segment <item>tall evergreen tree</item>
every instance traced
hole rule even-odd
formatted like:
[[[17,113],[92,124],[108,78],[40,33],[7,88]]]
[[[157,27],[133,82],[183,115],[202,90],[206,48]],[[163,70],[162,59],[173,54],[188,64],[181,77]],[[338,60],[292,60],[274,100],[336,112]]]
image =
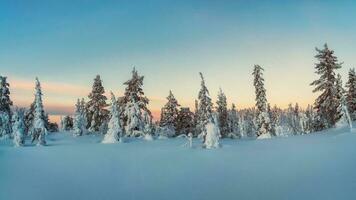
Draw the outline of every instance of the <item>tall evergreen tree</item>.
[[[97,75],[94,81],[92,88],[92,92],[88,95],[89,99],[86,106],[87,108],[87,117],[88,123],[87,125],[90,131],[99,131],[101,125],[107,120],[108,116],[108,110],[105,108],[108,106],[106,102],[107,98],[104,94],[105,92],[100,75]]]
[[[73,122],[73,132],[75,136],[80,136],[86,133],[86,121],[85,110],[85,106],[84,102],[79,99],[78,99],[76,104],[75,107],[75,112]]]
[[[132,75],[131,79],[130,79],[123,84],[126,85],[125,91],[123,97],[118,99],[118,105],[123,108],[126,109],[121,111],[122,116],[124,124],[125,127],[130,126],[131,126],[129,121],[132,120],[127,114],[131,114],[133,113],[126,110],[127,109],[131,109],[131,111],[133,111],[133,107],[136,107],[136,103],[137,105],[139,110],[140,116],[142,112],[143,113],[147,112],[147,113],[152,119],[152,114],[148,108],[149,100],[145,95],[143,91],[143,84],[144,76],[140,76],[135,68],[133,68]],[[138,117],[137,118],[137,119],[141,119],[140,124],[141,122],[140,127],[142,127],[142,116]],[[135,129],[138,127],[134,128]]]
[[[178,108],[180,106],[178,102],[175,98],[171,90],[170,90],[167,98],[168,102],[166,103],[162,109],[161,114],[160,126],[163,127],[168,127],[174,129],[174,131],[176,131],[177,125],[177,120],[179,111]]]
[[[205,141],[206,129],[206,124],[210,121],[212,120],[212,109],[213,105],[210,97],[209,92],[205,84],[205,81],[203,76],[201,72],[200,74],[201,80],[201,88],[199,92],[198,99],[199,101],[198,106],[197,127],[198,133],[201,138],[202,136],[204,141]]]
[[[227,101],[226,97],[221,88],[220,87],[219,91],[216,104],[217,104],[216,111],[217,111],[218,125],[220,129],[220,133],[222,137],[227,137],[229,132],[228,125],[228,114],[227,105]]]
[[[193,132],[194,130],[194,113],[189,110],[191,109],[187,108],[181,107],[177,117],[177,127],[176,127],[178,134],[184,134],[188,135],[188,134]]]
[[[47,130],[45,126],[45,121],[43,115],[44,112],[42,100],[42,92],[40,83],[37,77],[36,79],[35,95],[34,112],[34,116],[32,130],[31,129],[32,142],[36,141],[37,139],[37,145],[45,145],[46,143],[45,135],[47,134]]]
[[[148,111],[148,113],[152,114],[151,113],[147,107],[148,103],[149,105],[149,100],[145,95],[143,91],[143,84],[144,76],[140,76],[135,68],[133,68],[132,75],[131,79],[125,82],[124,85],[126,85],[124,96],[124,98],[123,100],[125,104],[131,101],[132,97],[139,105],[140,109]]]
[[[329,128],[333,127],[338,120],[340,116],[338,109],[339,103],[337,97],[336,84],[335,86],[336,79],[334,70],[341,68],[341,64],[338,62],[337,58],[334,54],[334,51],[328,48],[327,44],[325,44],[324,49],[320,49],[316,48],[316,51],[319,53],[314,57],[318,59],[319,63],[316,63],[315,67],[316,71],[316,74],[320,75],[319,79],[312,82],[311,85],[315,87],[313,92],[321,92],[321,95],[315,100],[314,107],[316,109],[317,121],[315,125],[316,130],[321,130],[325,128]]]
[[[254,83],[256,98],[255,97],[256,103],[256,119],[257,132],[256,136],[263,138],[270,137],[271,135],[271,129],[270,120],[267,111],[267,106],[266,91],[264,87],[263,69],[260,65],[256,65],[255,64],[253,73],[254,79]]]
[[[352,120],[356,120],[356,78],[355,69],[353,68],[349,70],[348,76],[348,80],[346,84],[347,89],[348,88],[346,96],[347,106],[352,119]]]
[[[199,107],[199,103],[197,99],[195,99],[194,110],[194,130],[193,135],[194,137],[198,136],[200,132],[198,124],[198,119],[199,115],[198,112],[199,108],[197,107]]]
[[[11,115],[12,115],[11,111],[11,107],[13,104],[13,103],[10,98],[10,93],[9,86],[10,86],[8,82],[7,81],[7,77],[3,76],[0,76],[0,111],[1,115],[0,131],[0,137],[3,136],[10,136],[11,132]]]
[[[305,128],[305,133],[309,133],[314,132],[314,121],[315,115],[314,110],[312,105],[308,105],[305,112],[306,118],[307,118]]]
[[[63,117],[61,123],[62,127],[61,127],[63,131],[69,131],[73,129],[74,120],[71,116],[67,115]]]
[[[337,97],[338,101],[339,101],[337,110],[340,115],[338,118],[337,124],[340,126],[348,124],[352,130],[352,122],[351,117],[349,113],[349,111],[347,107],[347,102],[345,96],[346,92],[342,85],[342,81],[341,76],[339,73],[337,76],[336,85]]]
[[[9,88],[10,86],[8,82],[7,81],[7,77],[3,76],[0,76],[0,111],[5,112],[7,113],[10,118],[11,116],[11,107],[13,104],[13,103],[10,98],[10,92]]]
[[[231,108],[228,112],[228,128],[229,136],[233,138],[236,136],[241,138],[243,136],[241,130],[240,132],[239,122],[238,111],[237,113],[236,107],[234,103],[232,103],[232,107]]]

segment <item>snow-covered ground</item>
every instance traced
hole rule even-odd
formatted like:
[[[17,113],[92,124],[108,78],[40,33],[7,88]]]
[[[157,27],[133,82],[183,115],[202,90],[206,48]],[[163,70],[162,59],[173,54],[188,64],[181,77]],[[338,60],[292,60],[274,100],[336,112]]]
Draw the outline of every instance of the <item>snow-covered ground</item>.
[[[147,141],[136,139],[130,139],[127,143],[109,144],[100,144],[102,136],[86,136],[73,138],[69,133],[60,133],[49,135],[47,139],[48,145],[44,147],[28,146],[20,148],[15,148],[5,141],[0,141],[0,200],[34,199],[39,200],[63,200],[150,199],[224,199],[293,200],[309,199],[318,200],[334,199],[339,200],[356,200],[356,133],[350,133],[340,129],[334,129],[326,133],[262,140],[221,140],[222,148],[218,149],[202,149],[200,140],[194,140],[194,148],[190,149],[182,145],[188,141],[182,138]]]

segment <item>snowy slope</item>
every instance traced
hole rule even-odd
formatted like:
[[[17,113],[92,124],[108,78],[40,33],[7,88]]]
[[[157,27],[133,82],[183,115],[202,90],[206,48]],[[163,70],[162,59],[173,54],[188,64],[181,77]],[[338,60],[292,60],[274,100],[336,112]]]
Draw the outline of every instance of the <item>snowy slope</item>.
[[[284,199],[294,200],[307,199],[319,200],[332,199],[356,199],[356,133],[347,133],[341,129],[329,131],[326,133],[265,140],[225,140],[221,141],[223,148],[210,150],[200,148],[199,140],[194,141],[195,148],[189,149],[181,146],[187,141],[183,138],[148,141],[135,139],[123,144],[100,144],[101,136],[86,136],[74,138],[67,133],[49,135],[48,140],[48,146],[42,147],[27,146],[22,148],[14,148],[4,141],[0,142],[0,200],[34,199],[69,200],[83,199],[87,200],[124,199],[218,199],[269,199],[273,200]]]

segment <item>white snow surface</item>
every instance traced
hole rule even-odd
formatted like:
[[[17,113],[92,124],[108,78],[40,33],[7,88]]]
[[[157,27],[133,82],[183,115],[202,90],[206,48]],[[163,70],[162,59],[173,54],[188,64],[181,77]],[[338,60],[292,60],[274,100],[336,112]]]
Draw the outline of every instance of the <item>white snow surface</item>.
[[[193,139],[193,148],[188,148],[183,145],[187,142],[185,138],[175,138],[163,140],[155,140],[148,142],[143,139],[137,139],[127,138],[126,143],[106,144],[101,144],[103,135],[87,135],[79,137],[73,137],[71,133],[63,133],[49,134],[47,138],[47,146],[39,147],[30,144],[27,138],[25,147],[14,148],[11,140],[0,140],[0,200],[32,199],[41,200],[66,200],[151,199],[157,200],[176,199],[202,199],[206,200],[215,199],[233,200],[240,199],[291,200],[310,199],[314,200],[335,199],[349,200],[356,199],[356,133],[351,133],[345,128],[307,135],[259,140],[249,139],[239,140],[221,139],[222,148],[209,150],[202,148],[201,140]]]

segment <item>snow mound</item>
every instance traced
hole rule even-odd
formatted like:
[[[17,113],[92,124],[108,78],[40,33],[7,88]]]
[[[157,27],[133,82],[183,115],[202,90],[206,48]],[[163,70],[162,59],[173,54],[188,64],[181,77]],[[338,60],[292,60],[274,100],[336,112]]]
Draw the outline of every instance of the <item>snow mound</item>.
[[[257,137],[257,139],[270,139],[273,137],[268,133],[264,133],[266,134],[263,134]]]

